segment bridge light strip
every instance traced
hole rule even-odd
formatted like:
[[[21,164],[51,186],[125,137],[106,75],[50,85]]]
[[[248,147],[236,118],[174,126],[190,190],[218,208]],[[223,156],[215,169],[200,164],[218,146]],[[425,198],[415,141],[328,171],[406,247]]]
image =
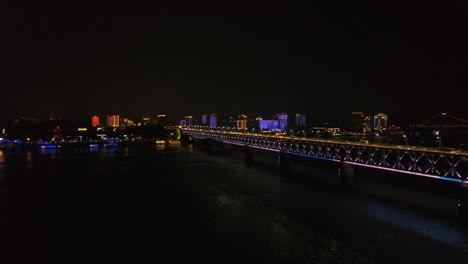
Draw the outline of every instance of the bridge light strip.
[[[338,162],[339,162],[341,161],[336,159],[323,157],[317,156],[315,156],[307,154],[298,153],[292,152],[288,152],[284,151],[284,153],[289,154],[300,156],[302,156],[312,158],[324,160]]]
[[[390,168],[377,166],[359,163],[353,162],[345,161],[345,163],[354,165],[384,170],[401,173],[409,174],[414,175],[427,177],[444,180],[455,182],[463,183],[464,181],[461,179],[456,179],[443,176],[432,175],[428,174],[407,171]]]
[[[354,162],[345,161],[345,163],[353,165],[372,168],[377,169],[384,170],[401,173],[426,177],[443,180],[461,183],[468,184],[468,180],[456,179],[443,176],[432,175],[428,174],[407,171],[384,167],[377,166],[365,164]],[[328,158],[306,154],[285,151],[284,153],[289,154],[300,156],[336,162],[340,162],[341,161],[336,159]],[[278,152],[282,151],[277,149],[265,148],[251,145],[247,145],[253,148],[266,150]],[[220,142],[237,145],[242,146],[248,146],[245,144],[237,143],[225,141],[217,141]],[[195,138],[205,139],[208,137],[202,137],[192,136]]]
[[[276,149],[275,149],[260,147],[252,145],[244,145],[247,146],[251,147],[253,148],[267,150],[275,152],[280,152],[280,150]]]

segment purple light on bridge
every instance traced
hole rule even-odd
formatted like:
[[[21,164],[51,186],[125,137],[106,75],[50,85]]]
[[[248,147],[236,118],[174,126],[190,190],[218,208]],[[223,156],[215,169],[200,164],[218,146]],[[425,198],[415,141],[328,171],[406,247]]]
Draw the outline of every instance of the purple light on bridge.
[[[345,161],[345,163],[353,165],[366,167],[395,172],[408,174],[413,175],[421,176],[450,181],[462,183],[468,183],[468,181],[467,180],[451,178],[444,176],[431,175],[429,174],[414,172],[401,170],[390,168],[377,166],[353,162]]]

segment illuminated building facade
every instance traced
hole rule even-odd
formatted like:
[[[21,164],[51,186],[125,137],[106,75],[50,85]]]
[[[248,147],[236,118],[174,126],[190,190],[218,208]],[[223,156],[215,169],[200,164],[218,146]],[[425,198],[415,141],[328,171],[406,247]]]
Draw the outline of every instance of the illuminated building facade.
[[[236,128],[239,130],[246,130],[247,128],[247,116],[243,114],[239,116],[238,117],[236,124]]]
[[[354,132],[361,132],[363,131],[364,117],[364,113],[362,112],[352,112],[351,114],[352,128]]]
[[[213,114],[210,115],[210,127],[216,127],[217,125],[217,115],[213,113]]]
[[[278,114],[278,121],[279,127],[278,127],[281,131],[285,131],[287,129],[288,115],[284,113],[280,113],[282,114]]]
[[[166,115],[164,114],[157,114],[156,117],[156,125],[164,126],[167,125],[166,122]]]
[[[296,128],[306,127],[304,126],[306,126],[305,115],[303,114],[297,113],[295,116],[295,124]]]
[[[98,116],[93,116],[92,119],[91,123],[93,127],[96,127],[100,125],[100,120]]]
[[[107,116],[107,126],[110,127],[116,127],[114,128],[120,127],[120,116],[118,115],[113,115],[111,116]]]
[[[193,117],[191,115],[187,115],[186,117],[185,115],[185,126],[191,127],[192,125],[193,127]]]
[[[363,122],[363,131],[364,133],[368,133],[372,132],[373,128],[373,120],[372,116],[365,116]]]
[[[208,122],[207,118],[208,119],[206,114],[205,114],[201,116],[203,117],[202,118],[201,121],[202,125],[207,125]]]
[[[259,122],[259,126],[260,130],[268,130],[275,131],[279,130],[279,124],[278,120],[266,120],[260,119]]]
[[[149,117],[143,117],[141,123],[142,126],[147,126],[151,125],[151,118]]]
[[[133,121],[127,118],[121,118],[120,122],[120,126],[123,128],[130,127],[128,126],[133,126],[135,125]]]
[[[388,117],[386,114],[382,113],[377,113],[379,114],[374,115],[374,130],[382,131],[387,129],[388,125]]]

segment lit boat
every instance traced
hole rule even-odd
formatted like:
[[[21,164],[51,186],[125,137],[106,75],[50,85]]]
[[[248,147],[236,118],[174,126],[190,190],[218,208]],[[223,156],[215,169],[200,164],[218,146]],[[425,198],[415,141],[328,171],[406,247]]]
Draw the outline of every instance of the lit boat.
[[[60,146],[50,142],[42,142],[40,143],[39,144],[41,149],[55,149],[60,148]]]
[[[114,148],[119,147],[119,144],[115,138],[105,138],[103,143],[103,147],[106,148]]]
[[[165,145],[166,143],[166,141],[164,140],[159,139],[154,142],[158,145]]]

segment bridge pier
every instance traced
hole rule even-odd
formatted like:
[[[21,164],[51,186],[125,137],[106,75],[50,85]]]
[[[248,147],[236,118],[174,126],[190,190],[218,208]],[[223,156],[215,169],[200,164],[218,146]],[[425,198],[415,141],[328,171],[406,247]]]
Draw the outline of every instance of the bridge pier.
[[[468,181],[464,183],[460,184],[458,198],[458,207],[459,213],[460,223],[465,226],[468,226]]]
[[[281,176],[288,176],[291,170],[291,166],[290,157],[285,152],[281,151],[280,152],[278,158],[280,172]]]
[[[245,145],[244,149],[245,155],[245,163],[247,167],[250,167],[254,162],[254,157],[255,149],[248,145]]]
[[[343,161],[342,160],[338,168],[338,182],[342,189],[346,190],[350,190],[354,187],[355,181],[354,172],[354,168],[352,165],[348,164]]]

